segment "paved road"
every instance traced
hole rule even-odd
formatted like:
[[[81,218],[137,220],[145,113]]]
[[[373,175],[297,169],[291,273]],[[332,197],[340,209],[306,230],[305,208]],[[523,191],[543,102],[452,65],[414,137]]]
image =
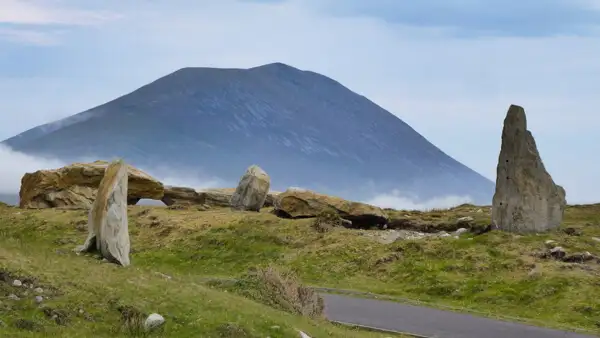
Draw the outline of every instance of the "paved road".
[[[325,313],[328,319],[336,321],[373,327],[383,329],[410,333],[433,338],[549,338],[590,338],[594,336],[580,334],[549,329],[502,321],[430,308],[403,304],[395,302],[330,294],[322,294],[325,302]]]

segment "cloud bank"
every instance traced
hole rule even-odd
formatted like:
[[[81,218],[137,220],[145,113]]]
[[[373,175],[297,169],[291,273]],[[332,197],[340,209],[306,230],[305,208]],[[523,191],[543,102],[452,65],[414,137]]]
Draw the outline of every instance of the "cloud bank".
[[[48,169],[55,169],[70,164],[56,159],[33,156],[14,151],[10,148],[0,144],[0,194],[18,194],[20,189],[21,179],[25,173]],[[208,175],[192,170],[174,169],[160,166],[155,168],[140,168],[167,185],[182,186],[191,187],[196,189],[215,188],[229,186],[233,183]],[[91,162],[98,159],[93,156],[88,156],[77,160],[77,162]]]
[[[433,198],[422,202],[417,202],[409,197],[403,196],[399,190],[393,190],[392,192],[378,195],[367,201],[365,203],[377,206],[383,208],[390,208],[398,210],[417,210],[426,211],[434,209],[445,209],[454,207],[466,203],[472,203],[472,199],[468,196],[452,196],[452,195]]]
[[[14,151],[6,146],[0,144],[0,202],[4,196],[5,203],[13,203],[20,189],[21,178],[25,173],[40,170],[59,168],[69,164],[65,162],[54,159],[33,156]],[[237,182],[230,182],[208,174],[194,170],[178,170],[164,166],[160,166],[153,168],[140,167],[140,169],[157,178],[166,185],[191,187],[197,190],[211,188],[236,187]],[[416,202],[411,198],[402,196],[399,191],[395,190],[390,193],[382,194],[375,194],[375,197],[367,201],[367,203],[385,208],[390,208],[406,210],[428,210],[436,208],[447,208],[472,201],[468,197],[452,196],[441,197],[422,202]],[[154,205],[161,205],[160,201],[142,200],[139,204]],[[97,159],[93,156],[80,159],[76,162],[90,162]],[[298,186],[289,188],[304,190]]]

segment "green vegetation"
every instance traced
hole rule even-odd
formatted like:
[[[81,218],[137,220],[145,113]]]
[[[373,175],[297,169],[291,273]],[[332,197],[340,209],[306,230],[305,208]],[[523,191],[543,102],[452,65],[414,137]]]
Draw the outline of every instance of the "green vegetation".
[[[293,331],[292,327],[304,328],[315,336],[366,336],[364,332],[348,332],[336,327],[320,324],[269,308],[244,298],[203,286],[204,277],[242,277],[252,268],[274,264],[292,270],[305,282],[315,286],[345,288],[395,296],[439,306],[450,306],[498,317],[516,317],[536,324],[554,327],[578,327],[597,332],[600,324],[600,266],[596,260],[583,263],[567,263],[534,255],[545,250],[545,240],[553,240],[568,252],[589,252],[600,255],[600,243],[592,238],[600,236],[600,205],[568,206],[563,228],[544,234],[522,236],[494,231],[476,236],[467,232],[458,239],[452,237],[397,241],[391,244],[382,244],[365,234],[382,232],[382,230],[357,230],[334,226],[321,231],[314,219],[291,220],[278,218],[265,210],[261,213],[231,212],[227,209],[200,211],[194,209],[172,210],[162,207],[130,206],[130,229],[132,248],[132,267],[124,269],[95,262],[92,258],[75,256],[71,251],[86,238],[86,212],[69,210],[22,210],[0,206],[0,254],[5,258],[2,264],[11,269],[25,269],[27,273],[69,288],[65,304],[85,303],[107,319],[93,325],[98,337],[110,334],[104,323],[117,321],[119,313],[108,309],[109,299],[119,290],[120,301],[145,311],[177,316],[167,320],[170,336],[184,337],[201,331],[207,337],[219,337],[223,323],[231,322],[260,336],[283,337]],[[489,222],[489,208],[464,205],[453,209],[425,212],[393,211],[393,217],[413,220],[405,224],[425,230],[454,229],[458,218],[470,216],[480,228]],[[263,293],[249,283],[232,285],[237,293],[264,303]],[[164,280],[154,272],[175,276],[170,282]],[[278,334],[270,330],[273,325],[282,327]]]
[[[336,326],[319,317],[313,319],[283,312],[238,295],[211,288],[198,282],[193,270],[182,270],[170,277],[161,273],[150,264],[142,264],[142,257],[136,258],[136,265],[126,268],[103,262],[92,256],[78,256],[71,250],[85,238],[84,211],[62,211],[56,210],[26,211],[0,205],[0,314],[0,337],[38,337],[42,336],[71,337],[188,337],[231,338],[298,337],[297,328],[315,337],[388,337],[381,334]],[[146,317],[151,312],[161,313],[167,321],[161,330],[149,333],[141,328]],[[40,304],[36,304],[34,288],[11,285],[14,279],[43,290],[42,296],[47,298]],[[156,258],[162,253],[168,256],[169,252],[157,247]],[[132,239],[142,248],[139,234]],[[19,296],[19,300],[7,298],[10,294]],[[248,284],[243,292],[252,292]]]

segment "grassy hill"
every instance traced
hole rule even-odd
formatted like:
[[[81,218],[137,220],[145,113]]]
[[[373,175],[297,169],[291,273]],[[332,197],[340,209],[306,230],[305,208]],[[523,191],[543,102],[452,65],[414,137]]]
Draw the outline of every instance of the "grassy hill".
[[[202,332],[204,337],[243,337],[243,335],[227,335],[227,330],[244,329],[248,337],[296,337],[295,327],[317,337],[377,337],[374,333],[351,331],[316,320],[305,319],[274,310],[230,292],[206,285],[206,277],[240,277],[251,268],[272,264],[294,270],[304,282],[317,286],[351,289],[405,298],[411,301],[478,312],[495,317],[510,317],[544,326],[564,328],[581,328],[597,332],[600,325],[600,266],[596,260],[581,262],[566,262],[538,256],[547,248],[546,240],[553,240],[568,253],[585,252],[600,253],[600,205],[568,206],[562,229],[539,235],[516,235],[494,231],[478,235],[467,233],[454,237],[399,240],[386,245],[376,239],[390,231],[334,228],[318,232],[311,219],[295,220],[280,219],[265,210],[260,213],[234,212],[224,209],[201,211],[194,209],[173,210],[165,207],[134,206],[129,208],[130,231],[132,246],[132,267],[121,268],[87,257],[74,255],[72,248],[85,241],[87,212],[80,210],[26,210],[0,205],[0,263],[5,272],[37,278],[57,294],[46,304],[72,314],[68,326],[53,325],[31,300],[24,300],[16,305],[2,299],[0,310],[10,337],[26,334],[7,322],[33,318],[43,324],[45,330],[64,337],[113,336],[119,319],[118,306],[131,306],[140,311],[162,313],[167,319],[167,337],[190,337]],[[489,208],[465,205],[452,209],[427,212],[391,211],[393,215],[411,219],[414,227],[429,230],[446,229],[456,218],[470,216],[480,225],[489,223]],[[85,320],[88,313],[94,320]]]

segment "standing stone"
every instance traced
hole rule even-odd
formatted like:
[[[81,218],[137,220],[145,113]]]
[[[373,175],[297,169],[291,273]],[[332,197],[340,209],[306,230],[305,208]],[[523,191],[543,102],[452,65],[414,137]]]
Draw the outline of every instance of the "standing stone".
[[[268,194],[270,186],[270,178],[266,172],[256,165],[252,165],[246,170],[230,200],[230,206],[234,209],[239,210],[256,211],[260,211],[264,204]]]
[[[86,252],[99,251],[105,260],[125,266],[130,264],[129,256],[130,244],[128,229],[127,206],[128,178],[128,169],[126,164],[122,161],[115,161],[108,166],[98,188],[98,193],[89,213],[88,225],[89,233],[88,237],[82,247],[78,248],[79,251]]]
[[[497,169],[497,175],[495,193],[493,198],[492,221],[499,229],[512,232],[540,232],[558,227],[561,223],[566,203],[565,196],[565,190],[560,186],[555,184],[553,180],[546,170],[538,152],[535,141],[531,133],[527,128],[525,111],[521,106],[511,105],[504,121],[502,136],[502,142]]]

